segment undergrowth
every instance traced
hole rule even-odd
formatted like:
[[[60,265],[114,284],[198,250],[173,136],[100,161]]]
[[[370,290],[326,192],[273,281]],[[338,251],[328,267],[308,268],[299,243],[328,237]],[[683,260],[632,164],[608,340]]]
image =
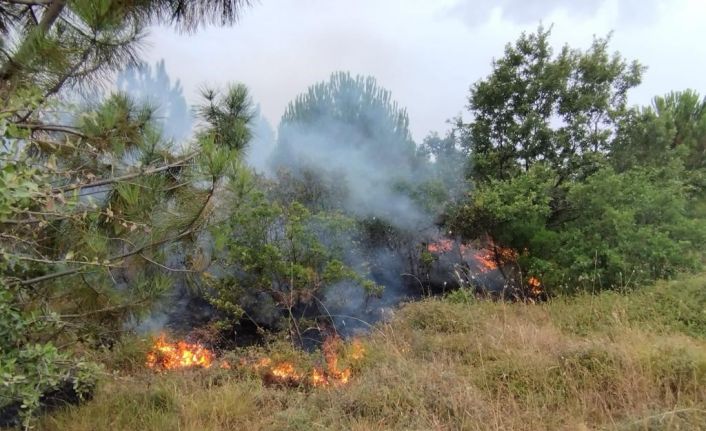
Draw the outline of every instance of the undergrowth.
[[[331,429],[368,430],[391,429],[441,430],[685,430],[706,429],[706,275],[659,284],[638,292],[575,296],[538,304],[478,302],[468,298],[429,299],[404,306],[388,324],[378,326],[362,341],[366,351],[365,359],[355,370],[348,386],[322,389],[268,387],[255,375],[216,368],[155,374],[141,367],[145,343],[135,339],[103,355],[113,373],[105,378],[93,400],[78,406],[70,406],[43,417],[37,427],[44,430],[294,430]],[[287,353],[288,346],[277,345],[270,354],[286,355],[302,362],[315,360],[311,355]],[[233,359],[245,352],[231,352]]]

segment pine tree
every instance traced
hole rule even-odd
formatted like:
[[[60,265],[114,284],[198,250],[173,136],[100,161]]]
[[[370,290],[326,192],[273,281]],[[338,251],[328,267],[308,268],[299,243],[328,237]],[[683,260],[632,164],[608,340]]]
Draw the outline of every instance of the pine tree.
[[[218,215],[218,202],[232,202],[215,195],[242,189],[250,174],[241,164],[241,151],[249,138],[250,101],[244,86],[233,87],[224,97],[230,105],[220,111],[220,101],[209,100],[208,107],[219,112],[220,117],[203,117],[205,125],[191,144],[176,150],[163,137],[153,109],[139,104],[120,93],[77,107],[62,97],[62,89],[101,85],[109,74],[136,62],[149,23],[170,23],[187,32],[205,23],[231,24],[247,1],[135,1],[86,0],[0,1],[0,31],[4,32],[0,66],[0,131],[3,137],[0,159],[0,280],[2,286],[0,328],[0,373],[12,377],[0,394],[0,411],[18,411],[26,425],[39,405],[40,395],[67,383],[76,389],[91,381],[86,364],[54,346],[110,344],[123,328],[124,318],[142,313],[171,285],[170,275],[191,271],[186,265],[172,266],[168,258],[178,253],[188,256],[202,232]]]

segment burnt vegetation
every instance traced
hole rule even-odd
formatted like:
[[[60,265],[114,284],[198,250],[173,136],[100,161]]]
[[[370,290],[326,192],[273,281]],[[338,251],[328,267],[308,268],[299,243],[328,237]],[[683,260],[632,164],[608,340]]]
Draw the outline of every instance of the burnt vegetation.
[[[690,89],[656,97],[651,107],[629,107],[628,92],[639,84],[645,67],[609,50],[609,39],[596,39],[588,49],[551,49],[550,32],[542,27],[508,45],[488,76],[471,85],[467,120],[452,120],[450,130],[413,142],[406,110],[373,78],[337,72],[303,92],[288,105],[275,135],[257,112],[246,85],[236,83],[203,91],[193,131],[179,84],[171,85],[162,61],[155,70],[137,61],[147,27],[157,22],[193,32],[204,24],[233,25],[247,1],[0,1],[0,100],[0,193],[0,426],[51,429],[311,429],[313,423],[328,429],[486,429],[546,429],[614,426],[618,429],[694,429],[706,426],[706,325],[703,271],[706,229],[706,100]],[[120,93],[80,97],[88,87],[105,82],[117,71]],[[268,135],[272,152],[256,168],[248,164],[248,151]],[[160,94],[168,100],[159,108],[145,94]]]

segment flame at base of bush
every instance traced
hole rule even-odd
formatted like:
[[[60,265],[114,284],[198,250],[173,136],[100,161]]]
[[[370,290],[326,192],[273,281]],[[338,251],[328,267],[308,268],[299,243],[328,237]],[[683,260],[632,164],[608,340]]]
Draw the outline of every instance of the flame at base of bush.
[[[214,354],[210,350],[198,344],[192,344],[182,341],[172,343],[167,341],[165,335],[161,335],[156,341],[152,349],[147,355],[147,360],[146,365],[150,368],[157,370],[170,370],[182,368],[188,368],[199,367],[208,368],[213,364]]]
[[[513,267],[517,267],[517,261],[520,255],[516,250],[496,244],[489,236],[484,242],[471,245],[447,238],[442,238],[430,243],[426,247],[427,251],[435,255],[440,255],[452,253],[458,253],[466,263],[472,275],[487,274],[503,268],[512,272]],[[541,298],[545,293],[544,286],[541,280],[535,276],[530,276],[522,286],[527,295],[524,299],[531,301]],[[506,280],[512,281],[514,277],[503,274]]]
[[[539,296],[544,292],[542,284],[540,280],[536,277],[532,276],[533,277],[530,277],[527,284],[528,284],[530,291],[531,294],[535,296]]]

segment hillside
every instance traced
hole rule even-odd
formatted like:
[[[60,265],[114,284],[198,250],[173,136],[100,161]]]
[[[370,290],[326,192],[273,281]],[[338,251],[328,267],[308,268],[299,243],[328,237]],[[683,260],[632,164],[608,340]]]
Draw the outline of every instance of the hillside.
[[[349,384],[328,388],[314,388],[267,385],[257,376],[234,367],[156,373],[143,367],[144,355],[150,344],[145,340],[127,341],[101,358],[113,369],[103,378],[94,399],[78,407],[69,407],[42,417],[38,430],[310,430],[314,429],[523,430],[683,430],[706,429],[706,275],[667,282],[629,294],[606,293],[556,299],[544,304],[478,302],[457,292],[454,296],[407,304],[399,310],[389,324],[377,326],[361,340],[366,355],[353,366]],[[285,343],[272,343],[267,354],[291,358],[298,366],[317,359],[321,353],[306,354],[289,350]],[[240,351],[224,354],[230,358],[241,358],[253,352]]]

